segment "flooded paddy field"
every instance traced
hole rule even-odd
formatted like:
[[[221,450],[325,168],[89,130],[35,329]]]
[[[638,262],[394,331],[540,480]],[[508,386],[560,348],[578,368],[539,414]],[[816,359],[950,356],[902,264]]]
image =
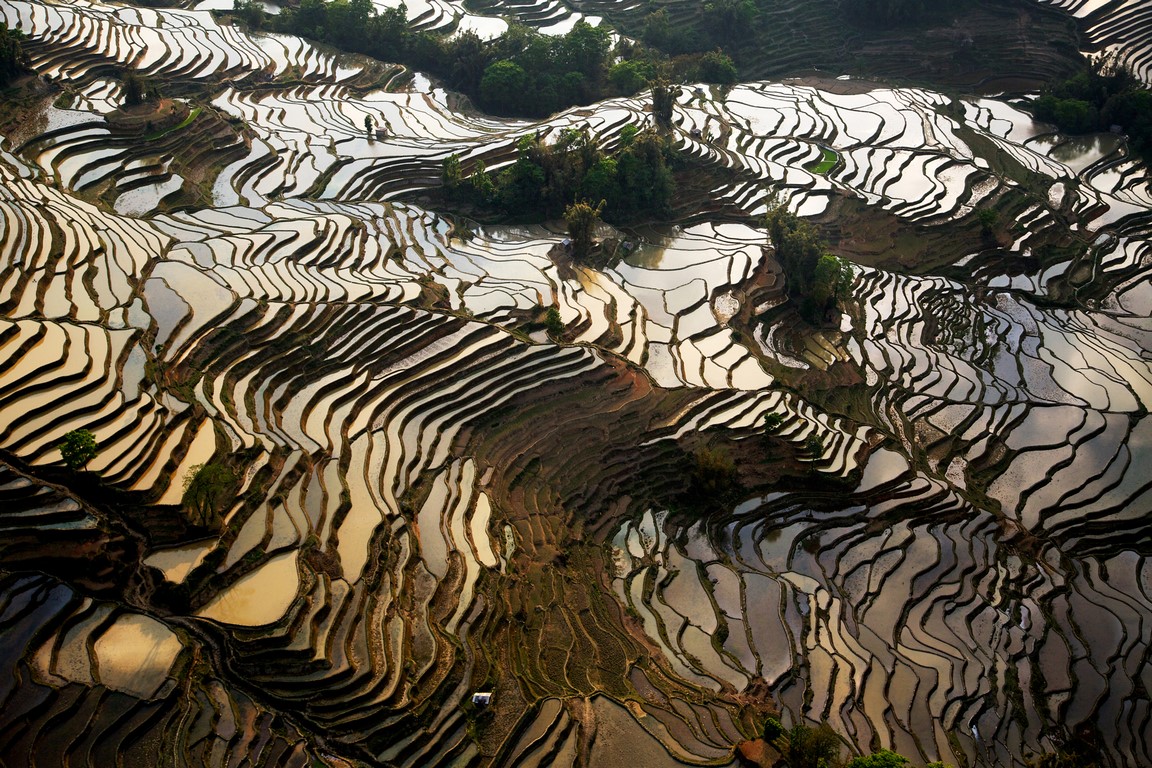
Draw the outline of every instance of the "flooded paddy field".
[[[1147,169],[1118,136],[1059,136],[1012,100],[830,79],[685,86],[676,100],[669,134],[677,156],[722,182],[677,204],[681,221],[601,233],[628,254],[599,269],[566,259],[562,224],[482,225],[431,208],[447,156],[497,170],[514,161],[519,139],[582,129],[602,148],[652,120],[647,97],[613,99],[532,122],[480,116],[427,78],[280,35],[249,34],[200,10],[14,0],[0,7],[0,20],[25,31],[33,67],[75,95],[66,107],[47,97],[17,134],[0,138],[0,663],[0,753],[13,765],[91,764],[484,766],[607,765],[737,765],[737,746],[759,737],[765,718],[832,725],[852,754],[890,747],[920,763],[1013,767],[1076,736],[1090,738],[1107,766],[1151,764],[1152,448],[1152,190]],[[761,219],[774,200],[817,222],[852,263],[852,299],[818,328],[797,319]],[[116,121],[121,88],[108,69],[129,63],[156,80],[200,84],[211,93],[145,141]],[[1058,4],[1144,72],[1139,3]],[[707,504],[689,503],[696,463],[709,452],[732,458],[734,487]],[[508,15],[559,31],[581,14],[608,18],[609,3],[517,5]],[[428,30],[504,23],[442,1],[407,6],[410,19]],[[90,429],[101,449],[82,474],[64,468],[57,445],[72,429]],[[224,493],[197,507],[184,488],[200,467],[227,467]],[[993,232],[977,223],[986,209],[1000,213]],[[545,331],[548,307],[564,327]],[[387,130],[369,139],[365,117]]]

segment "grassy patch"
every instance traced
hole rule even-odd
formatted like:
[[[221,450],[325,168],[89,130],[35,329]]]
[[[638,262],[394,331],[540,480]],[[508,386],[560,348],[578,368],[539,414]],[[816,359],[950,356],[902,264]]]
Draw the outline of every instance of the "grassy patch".
[[[183,121],[176,125],[150,134],[145,137],[145,141],[152,141],[172,132],[183,129],[193,122],[198,117],[203,108],[198,106],[190,110],[189,114]]]
[[[829,148],[821,147],[822,155],[822,159],[818,162],[810,164],[805,168],[814,174],[823,175],[830,171],[839,162],[839,157],[837,153]]]

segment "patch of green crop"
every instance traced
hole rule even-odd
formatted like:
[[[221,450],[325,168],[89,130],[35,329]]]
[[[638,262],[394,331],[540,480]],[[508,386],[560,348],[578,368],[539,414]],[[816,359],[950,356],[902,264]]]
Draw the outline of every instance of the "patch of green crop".
[[[822,154],[822,158],[819,162],[811,164],[806,167],[810,172],[821,175],[825,174],[831,170],[839,161],[839,157],[837,153],[829,148],[821,147]]]

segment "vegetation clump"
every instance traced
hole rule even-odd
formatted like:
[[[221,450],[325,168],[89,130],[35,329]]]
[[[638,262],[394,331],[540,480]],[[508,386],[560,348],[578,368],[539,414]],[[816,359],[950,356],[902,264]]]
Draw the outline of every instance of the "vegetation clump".
[[[853,275],[851,268],[847,263],[829,252],[813,226],[790,212],[780,203],[771,207],[767,215],[766,222],[771,242],[775,249],[776,257],[786,276],[786,292],[789,297],[800,302],[800,313],[809,323],[823,323],[828,312],[849,298]]]
[[[598,205],[594,206],[585,199],[572,204],[565,209],[564,217],[571,241],[573,259],[579,263],[589,263],[592,250],[593,238],[600,215],[604,208],[605,201],[601,200]]]
[[[624,42],[614,47],[609,29],[578,21],[568,33],[551,37],[514,23],[502,36],[487,42],[471,31],[449,37],[409,29],[405,4],[379,11],[369,0],[305,0],[276,17],[265,16],[255,0],[237,0],[234,12],[251,28],[272,25],[279,31],[311,38],[351,51],[419,68],[443,78],[450,86],[470,96],[483,109],[498,114],[541,118],[573,105],[587,104],[617,95],[633,95],[661,76],[672,74],[686,80],[730,83],[736,80],[736,65],[720,50],[676,61],[646,45]]]
[[[610,219],[619,222],[641,217],[661,219],[670,214],[676,184],[670,167],[671,147],[667,140],[651,131],[643,131],[627,126],[615,151],[607,152],[596,145],[587,131],[575,129],[565,130],[555,143],[549,144],[539,137],[525,136],[518,143],[517,160],[497,174],[489,173],[482,162],[478,162],[469,175],[465,175],[459,156],[454,154],[445,160],[441,176],[446,192],[457,199],[489,211],[519,218],[554,218],[560,216],[577,199],[602,201]]]
[[[216,521],[226,502],[232,498],[238,478],[233,469],[225,464],[217,462],[194,465],[184,479],[183,507],[202,525],[209,525]]]
[[[95,458],[99,452],[98,444],[94,434],[86,429],[77,429],[67,433],[58,447],[66,465],[73,470],[83,470],[91,460]]]

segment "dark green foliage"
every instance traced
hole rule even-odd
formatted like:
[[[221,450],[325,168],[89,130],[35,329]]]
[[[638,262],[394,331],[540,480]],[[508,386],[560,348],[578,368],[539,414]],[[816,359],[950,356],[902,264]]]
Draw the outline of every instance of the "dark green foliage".
[[[1061,99],[1049,93],[1038,98],[1031,105],[1033,114],[1037,119],[1055,124],[1064,132],[1076,134],[1092,132],[1100,128],[1100,116],[1098,108],[1091,102],[1079,99]]]
[[[544,322],[545,329],[550,336],[555,337],[559,337],[563,332],[566,327],[556,306],[552,306],[546,311]]]
[[[769,717],[766,721],[763,730],[763,739],[771,743],[783,735],[785,731],[783,726],[777,718],[773,717]]]
[[[796,725],[787,732],[787,743],[784,753],[790,768],[828,768],[834,764],[841,751],[841,742],[839,736],[824,722],[813,728],[802,724]]]
[[[852,281],[852,272],[848,263],[825,251],[826,247],[812,226],[788,211],[781,204],[770,208],[766,221],[771,242],[786,278],[786,292],[789,297],[800,302],[800,312],[810,323],[821,323],[829,311],[849,298]]]
[[[903,768],[909,764],[909,760],[905,757],[890,750],[885,749],[867,756],[856,757],[847,763],[845,768]]]
[[[720,50],[705,53],[700,57],[697,67],[697,75],[694,79],[704,82],[726,85],[735,83],[738,78],[737,68],[732,59]]]
[[[690,25],[672,23],[666,9],[660,9],[648,15],[645,19],[641,39],[648,45],[673,55],[682,54],[698,51],[702,49],[702,42],[700,37]]]
[[[83,470],[88,463],[98,455],[99,451],[97,442],[93,433],[85,429],[78,429],[67,433],[58,447],[61,453],[63,460],[68,467],[74,470]]]
[[[656,75],[656,68],[651,62],[637,59],[632,59],[619,62],[613,65],[608,71],[608,80],[612,88],[618,95],[627,96],[633,95],[646,87]]]
[[[182,504],[190,513],[194,514],[200,523],[207,525],[215,521],[228,502],[233,498],[238,477],[235,472],[225,464],[213,462],[194,466],[185,478]]]
[[[1129,138],[1132,148],[1144,158],[1146,162],[1152,162],[1152,91],[1141,89],[1133,89],[1108,99],[1102,110],[1102,125],[1120,125]]]
[[[28,70],[28,59],[22,48],[23,33],[18,30],[9,30],[6,24],[0,23],[0,87],[5,86],[19,75]]]
[[[993,231],[999,220],[999,214],[995,209],[987,208],[981,208],[977,213],[977,220],[980,224],[982,229],[986,231]]]
[[[486,68],[480,83],[480,101],[486,107],[498,113],[514,113],[523,100],[530,97],[531,79],[521,65],[511,60],[502,60],[493,63]]]
[[[825,448],[823,440],[819,435],[813,434],[806,438],[803,443],[804,451],[810,458],[817,458],[823,455]]]
[[[469,178],[469,182],[473,199],[481,205],[490,205],[494,203],[496,198],[496,187],[491,175],[487,173],[483,160],[477,162],[476,169]]]

